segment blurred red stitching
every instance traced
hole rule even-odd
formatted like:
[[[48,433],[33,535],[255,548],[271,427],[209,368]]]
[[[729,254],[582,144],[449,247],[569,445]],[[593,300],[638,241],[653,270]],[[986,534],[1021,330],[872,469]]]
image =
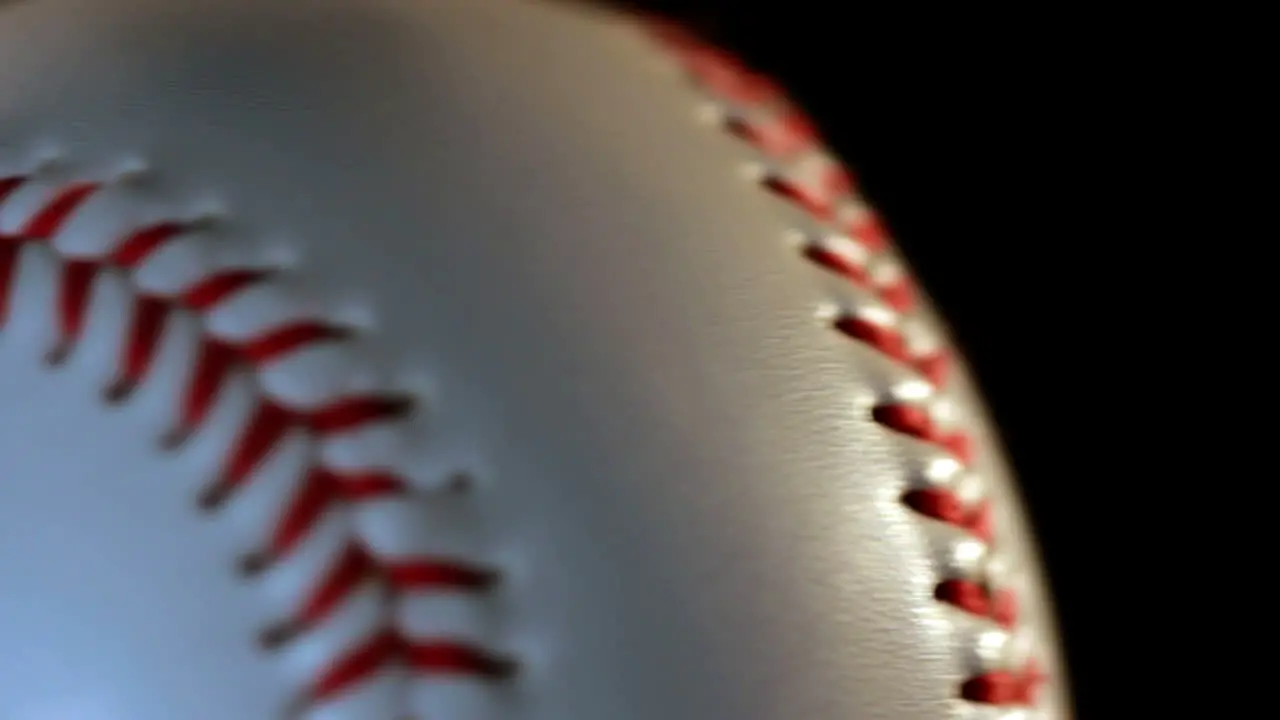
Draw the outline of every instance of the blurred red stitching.
[[[493,587],[497,577],[494,571],[464,559],[424,557],[387,561],[375,556],[353,536],[348,548],[293,615],[263,630],[259,641],[275,648],[317,624],[367,582],[381,586],[384,606],[391,609],[398,595],[414,592],[482,593]],[[310,412],[287,408],[269,397],[259,396],[258,405],[225,458],[218,478],[201,494],[200,505],[213,511],[252,478],[254,469],[293,431],[319,436],[359,429],[411,411],[411,399],[372,393],[342,398]],[[390,626],[321,670],[299,702],[299,711],[354,688],[382,668],[397,664],[421,675],[466,675],[498,680],[513,673],[514,663],[496,652],[459,642],[436,639],[412,639]],[[166,446],[176,446],[203,424],[235,368],[257,369],[309,346],[350,339],[350,330],[321,321],[286,322],[238,344],[205,335],[190,380],[179,398],[179,424],[165,437]],[[176,310],[205,314],[242,292],[269,281],[274,273],[254,267],[212,272],[174,298],[139,293],[134,304],[119,364],[120,374],[107,390],[108,400],[122,401],[145,380],[154,362],[167,321]],[[319,523],[328,507],[387,497],[409,497],[408,483],[392,473],[341,473],[313,463],[301,488],[277,521],[266,548],[241,560],[242,571],[254,575],[287,556]],[[168,243],[182,236],[190,226],[174,221],[144,227],[123,238],[113,252],[103,259],[62,259],[56,303],[58,338],[47,359],[59,363],[71,352],[83,333],[94,283],[104,271],[135,269]],[[18,256],[23,243],[48,244],[101,186],[96,183],[75,183],[59,188],[16,234],[0,235],[0,330],[4,329],[17,278]],[[28,181],[27,176],[0,177],[0,206]]]
[[[816,125],[794,108],[777,83],[755,71],[741,59],[710,45],[681,25],[660,20],[650,20],[652,34],[680,60],[693,83],[715,99],[737,104],[741,110],[760,112],[761,119],[732,115],[726,119],[726,129],[776,161],[826,151]],[[897,329],[844,313],[832,323],[837,332],[870,346],[892,360],[915,370],[941,391],[950,379],[951,359],[944,351],[915,354]],[[969,433],[941,428],[928,407],[887,401],[873,408],[873,420],[891,430],[944,449],[967,467],[974,462],[975,445]],[[962,528],[990,545],[995,541],[991,505],[986,500],[972,507],[950,488],[908,491],[902,502],[924,516]],[[968,613],[990,619],[1009,629],[1017,624],[1018,603],[1013,591],[992,588],[974,580],[947,578],[936,585],[935,598]],[[806,259],[871,291],[897,312],[908,312],[915,308],[917,293],[905,277],[878,285],[867,267],[818,243],[808,243],[802,251]],[[822,182],[822,191],[809,190],[782,171],[772,171],[763,178],[764,187],[792,201],[823,223],[841,225],[837,207],[842,195],[851,193],[856,185],[847,170],[842,169]],[[1028,705],[1036,703],[1037,692],[1046,680],[1034,661],[1018,672],[993,672],[970,678],[961,687],[960,696],[973,702],[1000,705]],[[869,212],[843,222],[841,229],[870,252],[880,252],[890,245],[888,231],[877,216]]]

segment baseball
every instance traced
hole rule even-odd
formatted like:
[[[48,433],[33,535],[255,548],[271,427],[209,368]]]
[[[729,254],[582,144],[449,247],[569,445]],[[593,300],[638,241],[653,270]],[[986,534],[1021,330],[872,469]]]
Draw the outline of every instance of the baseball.
[[[621,10],[547,0],[0,0],[0,639],[0,720],[1063,720],[1071,716],[1052,608],[1015,483],[961,356],[856,182],[779,85],[679,27]]]

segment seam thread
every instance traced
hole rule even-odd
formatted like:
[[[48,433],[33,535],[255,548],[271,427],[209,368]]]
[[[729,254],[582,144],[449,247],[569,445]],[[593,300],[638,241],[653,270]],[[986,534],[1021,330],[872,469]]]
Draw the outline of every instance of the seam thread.
[[[500,579],[496,570],[467,557],[381,557],[350,527],[345,543],[293,613],[263,629],[256,641],[265,649],[278,650],[332,618],[346,602],[372,585],[380,595],[379,627],[331,659],[301,688],[285,715],[297,718],[361,687],[389,669],[398,668],[408,677],[468,676],[488,680],[506,679],[516,671],[516,661],[479,643],[447,637],[415,637],[395,621],[397,602],[411,596],[452,594],[480,600]],[[59,265],[55,313],[58,339],[44,359],[54,366],[66,360],[84,333],[95,282],[108,272],[129,278],[133,299],[115,380],[104,391],[105,402],[122,403],[148,378],[169,323],[178,312],[203,318],[241,293],[273,283],[280,272],[258,267],[233,267],[206,272],[179,292],[164,295],[149,293],[133,282],[133,273],[166,246],[200,229],[201,221],[167,220],[132,229],[101,258],[69,257],[57,251],[53,243],[70,221],[111,183],[90,181],[63,184],[13,234],[0,233],[0,333],[8,323],[23,247],[38,246],[51,250]],[[240,428],[215,478],[199,495],[198,505],[203,511],[216,512],[255,480],[255,472],[291,433],[303,433],[315,441],[375,426],[413,412],[413,397],[373,392],[341,396],[313,409],[290,408],[255,385],[255,409]],[[285,321],[244,342],[217,338],[203,326],[195,361],[178,401],[177,425],[160,440],[163,448],[175,450],[203,425],[231,380],[240,373],[252,375],[287,357],[322,344],[349,342],[354,331],[324,320]],[[421,499],[406,478],[389,469],[353,471],[329,467],[313,451],[299,483],[270,530],[266,544],[239,560],[238,569],[246,578],[258,577],[294,552],[330,511],[349,512],[352,507],[369,502],[411,503]],[[0,209],[40,174],[35,172],[0,177]]]
[[[952,367],[951,357],[942,347],[919,347],[902,332],[903,321],[917,309],[919,295],[903,268],[890,256],[891,240],[886,227],[862,201],[852,174],[828,151],[815,123],[798,108],[775,80],[756,71],[740,58],[711,44],[683,25],[659,17],[645,17],[640,20],[653,39],[674,56],[693,85],[712,102],[719,127],[756,149],[771,165],[758,176],[762,187],[798,205],[830,232],[804,235],[800,255],[878,298],[891,312],[836,312],[831,319],[832,329],[881,353],[889,359],[916,372],[938,392],[946,390]],[[929,404],[898,397],[875,404],[871,418],[887,429],[941,449],[966,469],[973,466],[976,451],[970,434],[937,418]],[[998,542],[990,500],[967,498],[954,486],[933,485],[908,490],[900,500],[921,516],[959,528],[990,549]],[[1018,597],[1012,589],[998,586],[993,577],[942,577],[933,591],[936,600],[1011,631],[1019,625]],[[1015,669],[990,669],[966,678],[956,692],[965,701],[990,706],[1035,706],[1047,678],[1034,656]]]

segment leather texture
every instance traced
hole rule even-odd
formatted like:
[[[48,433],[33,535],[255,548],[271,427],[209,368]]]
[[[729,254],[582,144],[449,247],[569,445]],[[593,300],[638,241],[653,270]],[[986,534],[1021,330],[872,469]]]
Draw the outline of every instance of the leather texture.
[[[477,483],[464,515],[449,516],[477,536],[466,548],[502,569],[488,640],[522,660],[518,679],[475,700],[429,699],[439,720],[705,720],[1006,718],[958,699],[958,685],[974,672],[974,647],[986,626],[933,599],[940,566],[929,535],[940,530],[899,502],[915,471],[911,446],[871,421],[868,408],[905,372],[880,355],[829,330],[815,309],[857,291],[800,259],[783,234],[809,220],[741,174],[751,150],[697,122],[698,96],[627,18],[574,6],[498,0],[360,1],[235,0],[29,0],[0,11],[0,162],[13,167],[52,145],[85,177],[134,157],[146,159],[155,204],[183,211],[209,200],[235,218],[235,241],[288,260],[297,287],[326,311],[361,318],[368,366],[429,388],[416,468],[468,465]],[[0,556],[6,609],[0,613],[0,717],[33,720],[52,707],[77,720],[274,720],[308,673],[306,655],[261,653],[251,640],[269,614],[261,589],[229,571],[256,520],[204,520],[190,507],[193,490],[208,474],[200,451],[160,458],[155,449],[170,391],[152,387],[122,411],[99,403],[102,361],[91,354],[54,373],[38,364],[48,318],[23,319],[36,300],[19,298],[14,329],[0,332]],[[1001,536],[1025,585],[1026,623],[1050,672],[1058,671],[1050,613],[1016,497],[972,388],[960,385],[1000,509]],[[384,709],[334,709],[315,718],[401,720]],[[1043,718],[1068,716],[1062,686],[1051,683]]]

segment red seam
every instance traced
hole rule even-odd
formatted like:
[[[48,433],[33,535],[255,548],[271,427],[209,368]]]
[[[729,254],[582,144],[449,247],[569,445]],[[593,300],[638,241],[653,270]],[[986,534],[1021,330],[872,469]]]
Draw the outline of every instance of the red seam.
[[[767,174],[761,182],[765,188],[797,204],[824,225],[833,225],[872,253],[886,251],[891,244],[887,228],[875,213],[858,213],[853,220],[840,219],[840,203],[856,190],[850,172],[841,167],[816,192],[788,175],[784,163],[798,156],[828,153],[814,123],[799,113],[774,81],[764,77],[736,57],[710,45],[684,27],[661,19],[650,19],[649,25],[656,39],[679,58],[692,82],[713,98],[736,105],[738,114],[728,116],[724,128],[784,167]],[[889,359],[914,370],[940,390],[946,389],[952,368],[952,359],[945,351],[915,352],[898,329],[852,314],[844,314],[833,320],[835,331],[875,349]],[[967,467],[975,462],[975,444],[968,432],[941,427],[928,407],[900,402],[883,402],[873,408],[872,418],[885,428],[944,449]],[[990,545],[995,543],[992,509],[988,500],[971,505],[949,488],[910,490],[901,501],[922,515],[963,529]],[[878,283],[868,267],[819,243],[808,243],[802,250],[804,258],[870,292],[901,314],[915,310],[919,296],[911,282],[901,277]],[[935,586],[935,599],[973,615],[986,618],[1012,629],[1018,621],[1018,600],[1012,591],[965,578],[946,578]],[[960,696],[973,702],[997,705],[1033,705],[1046,678],[1035,663],[1015,672],[992,672],[967,679],[959,690]]]
[[[805,113],[792,109],[770,114],[763,118],[739,117],[731,117],[726,120],[726,129],[730,132],[763,150],[767,155],[777,158],[787,158],[799,155],[813,148],[820,140],[818,129]]]
[[[345,553],[318,582],[294,614],[263,630],[260,640],[268,647],[280,646],[321,621],[368,582],[380,587],[387,608],[408,593],[484,593],[493,587],[497,577],[493,570],[461,558],[413,557],[394,560],[376,557],[353,536]],[[253,478],[253,470],[293,432],[319,437],[354,430],[411,412],[412,399],[378,393],[340,398],[314,410],[292,409],[264,395],[228,453],[217,479],[201,496],[201,505],[214,510]],[[390,626],[320,670],[300,700],[299,711],[350,690],[383,668],[397,664],[419,675],[461,675],[497,679],[512,673],[512,661],[490,650],[447,639],[413,638]],[[351,330],[318,320],[283,323],[241,343],[204,336],[191,378],[180,396],[179,425],[166,437],[166,445],[176,446],[203,424],[235,368],[257,370],[302,349],[350,339]],[[277,521],[264,548],[243,559],[242,570],[254,575],[289,555],[317,527],[329,509],[381,498],[408,497],[410,485],[401,477],[388,471],[340,472],[315,463]],[[121,354],[119,376],[107,391],[109,399],[120,401],[148,378],[168,319],[176,308],[206,314],[243,291],[270,281],[273,272],[257,268],[240,268],[211,273],[175,297],[138,294]],[[58,340],[50,360],[64,358],[82,337],[94,283],[105,271],[134,269],[191,228],[183,222],[165,222],[133,231],[105,259],[62,259],[57,305]],[[76,183],[61,187],[16,235],[0,235],[0,331],[5,326],[16,281],[19,252],[24,243],[49,243],[101,187],[96,183]],[[28,181],[26,177],[0,177],[0,206]]]

